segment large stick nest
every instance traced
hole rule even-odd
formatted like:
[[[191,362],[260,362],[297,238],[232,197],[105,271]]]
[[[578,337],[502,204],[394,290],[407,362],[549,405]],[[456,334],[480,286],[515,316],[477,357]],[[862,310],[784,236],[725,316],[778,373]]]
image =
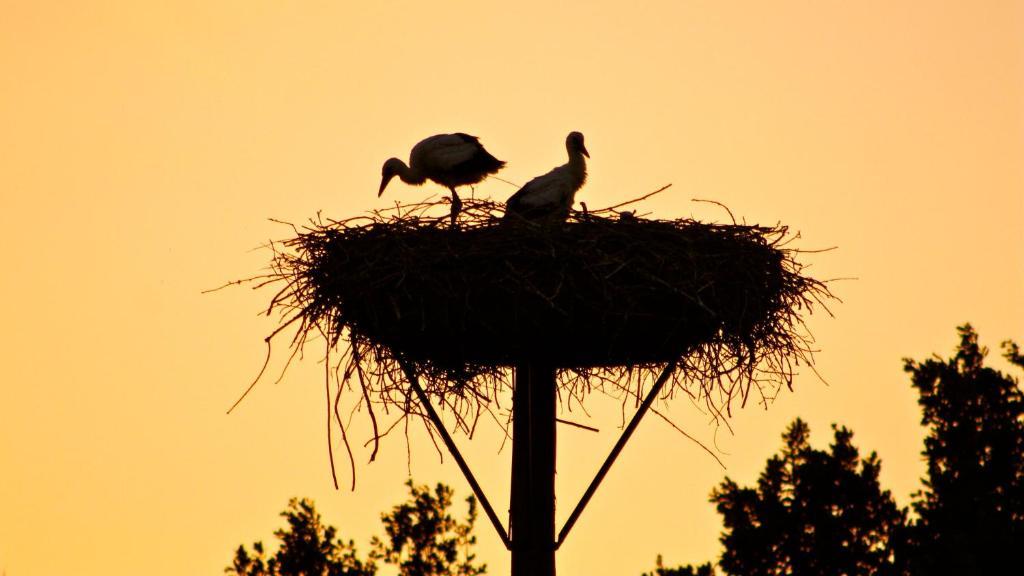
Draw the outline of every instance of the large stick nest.
[[[738,397],[745,404],[752,389],[765,401],[791,382],[796,365],[811,360],[810,338],[803,325],[804,315],[831,297],[823,283],[803,275],[787,228],[640,218],[608,209],[587,214],[574,213],[568,222],[551,225],[502,222],[502,205],[467,199],[457,229],[451,229],[444,216],[429,215],[438,202],[408,205],[345,221],[318,219],[295,231],[295,237],[273,244],[275,256],[266,283],[281,285],[269,308],[282,316],[282,327],[298,326],[292,346],[299,351],[311,334],[326,337],[329,351],[341,341],[347,344],[334,370],[339,392],[357,378],[360,406],[368,408],[376,438],[380,433],[373,407],[397,407],[402,419],[421,410],[409,395],[398,360],[413,364],[427,392],[453,412],[467,434],[483,412],[492,414],[507,380],[504,368],[522,362],[544,362],[560,367],[563,399],[580,401],[595,388],[637,397],[659,367],[674,359],[681,363],[667,394],[683,391],[718,416]]]

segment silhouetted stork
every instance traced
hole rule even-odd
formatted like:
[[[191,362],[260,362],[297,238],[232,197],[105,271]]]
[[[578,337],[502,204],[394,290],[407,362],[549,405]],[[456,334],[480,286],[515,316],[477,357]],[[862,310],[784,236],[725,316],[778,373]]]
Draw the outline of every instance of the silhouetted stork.
[[[586,162],[583,157],[589,158],[589,154],[584,144],[584,136],[579,132],[571,132],[566,139],[566,148],[570,159],[567,163],[531,180],[507,200],[505,220],[512,220],[519,218],[529,221],[563,221],[567,219],[577,191],[586,181]]]
[[[501,169],[505,164],[486,151],[477,137],[461,133],[435,135],[427,138],[414,146],[410,152],[409,165],[397,158],[389,158],[382,167],[382,180],[379,191],[378,198],[382,194],[390,180],[397,175],[406,184],[419,185],[429,179],[448,188],[452,194],[451,217],[453,227],[458,214],[461,209],[462,203],[455,190],[457,186],[475,184]]]

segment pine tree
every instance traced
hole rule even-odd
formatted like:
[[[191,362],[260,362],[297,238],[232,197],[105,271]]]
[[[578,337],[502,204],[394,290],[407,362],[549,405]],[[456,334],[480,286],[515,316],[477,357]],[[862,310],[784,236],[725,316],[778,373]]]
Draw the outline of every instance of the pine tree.
[[[1003,574],[1006,566],[1019,565],[1020,552],[1024,547],[1024,397],[1016,379],[983,365],[987,350],[979,346],[976,332],[969,324],[959,327],[960,343],[954,356],[948,360],[936,358],[921,362],[905,359],[905,370],[912,374],[913,386],[918,390],[923,423],[929,430],[923,453],[929,463],[923,490],[916,494],[913,506],[919,517],[912,532],[915,545],[913,566],[915,574]],[[1024,361],[1016,344],[1005,342],[1005,356],[1012,363],[1024,368]]]
[[[880,461],[874,453],[862,459],[852,443],[852,433],[847,429],[833,426],[834,440],[829,451],[813,449],[809,443],[809,426],[798,418],[785,430],[781,454],[770,458],[755,487],[741,487],[728,477],[710,496],[723,518],[725,530],[721,537],[724,551],[719,564],[726,574],[748,576],[770,576],[787,574],[832,576],[839,575],[856,576],[902,574],[896,554],[901,548],[905,524],[905,512],[897,507],[890,493],[881,489],[878,480]]]

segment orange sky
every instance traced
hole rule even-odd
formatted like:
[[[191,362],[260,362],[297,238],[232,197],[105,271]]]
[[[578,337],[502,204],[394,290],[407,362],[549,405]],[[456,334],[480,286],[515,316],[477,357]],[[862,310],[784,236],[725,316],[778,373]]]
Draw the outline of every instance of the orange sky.
[[[884,484],[905,504],[921,473],[919,414],[900,359],[952,351],[956,325],[970,320],[993,349],[1005,338],[1024,339],[1024,8],[1020,2],[716,2],[649,2],[627,12],[621,2],[221,2],[83,2],[6,2],[0,27],[0,232],[5,249],[0,410],[0,566],[9,576],[219,574],[237,544],[269,537],[289,496],[313,496],[329,521],[360,543],[379,531],[378,514],[403,498],[407,454],[399,437],[387,441],[379,462],[361,468],[357,493],[332,491],[323,430],[321,366],[310,356],[277,385],[265,381],[231,417],[223,414],[258,369],[273,321],[257,316],[270,294],[238,289],[203,296],[200,291],[259,271],[269,259],[260,242],[288,234],[267,218],[300,221],[318,212],[339,218],[433,192],[392,184],[383,200],[375,197],[382,161],[435,132],[475,133],[508,166],[500,175],[519,184],[563,161],[565,133],[582,130],[591,154],[590,179],[577,198],[599,208],[674,183],[645,207],[657,216],[724,219],[723,211],[690,198],[717,199],[749,222],[784,223],[801,232],[803,247],[840,249],[808,258],[817,277],[857,277],[833,286],[844,302],[809,322],[821,349],[818,366],[829,386],[808,374],[766,412],[752,407],[735,415],[733,436],[708,426],[706,417],[682,402],[669,410],[687,432],[720,448],[730,477],[750,483],[776,449],[782,428],[798,414],[810,422],[815,444],[827,443],[832,421],[851,426],[860,449],[881,453]],[[655,419],[643,424],[558,556],[562,574],[640,574],[662,552],[669,564],[704,561],[717,554],[720,522],[706,496],[725,474],[702,450]],[[596,435],[573,429],[560,430],[560,519],[568,513],[616,436],[617,405],[594,398]],[[507,500],[508,456],[490,430],[465,450],[499,510]],[[441,464],[420,433],[414,437],[412,472],[418,482],[448,481],[463,497],[469,490],[450,461]],[[507,558],[485,520],[480,522],[481,555],[495,575],[507,573]],[[515,188],[489,180],[476,193],[504,199]]]

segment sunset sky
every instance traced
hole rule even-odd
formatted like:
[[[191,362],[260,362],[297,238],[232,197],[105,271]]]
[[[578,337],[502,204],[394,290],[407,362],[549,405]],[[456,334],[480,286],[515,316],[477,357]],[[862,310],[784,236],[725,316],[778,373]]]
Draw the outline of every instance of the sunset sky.
[[[224,413],[259,370],[275,319],[260,316],[272,293],[240,287],[203,295],[206,289],[262,271],[271,256],[262,244],[290,233],[270,218],[300,223],[318,213],[339,218],[444,191],[431,183],[418,189],[394,181],[378,200],[381,163],[431,134],[458,131],[474,134],[507,166],[500,176],[519,185],[565,161],[564,136],[574,129],[586,134],[590,178],[576,198],[597,209],[673,184],[641,207],[655,217],[727,221],[724,210],[691,198],[715,199],[750,223],[783,224],[800,233],[799,247],[838,249],[803,257],[815,278],[847,278],[830,285],[842,302],[809,318],[821,380],[807,370],[767,411],[752,405],[734,415],[731,434],[684,401],[664,408],[687,433],[716,448],[727,469],[657,418],[644,422],[559,554],[560,574],[638,575],[661,553],[669,565],[715,559],[721,523],[707,497],[725,475],[750,484],[779,445],[781,431],[796,415],[810,421],[813,445],[827,445],[832,422],[850,426],[862,451],[880,453],[883,484],[905,505],[922,475],[920,415],[900,358],[952,353],[958,323],[973,322],[999,369],[998,342],[1024,336],[1024,3],[1009,1],[840,1],[478,2],[48,1],[4,2],[0,13],[0,223],[3,257],[0,405],[0,570],[9,576],[221,574],[239,543],[271,539],[290,496],[313,497],[327,520],[365,551],[382,512],[402,500],[408,471],[404,438],[388,438],[376,463],[360,448],[357,491],[333,490],[327,456],[319,349],[291,367],[281,382],[263,381],[233,414]],[[619,404],[595,396],[592,419],[572,415],[602,432],[559,429],[559,522],[566,517],[618,435]],[[510,452],[493,429],[459,442],[499,511],[507,506]],[[413,430],[411,473],[419,483],[449,482],[461,500],[470,490],[449,458],[441,463],[422,431]],[[508,557],[484,517],[480,519],[480,554],[493,574],[508,574]],[[504,200],[515,187],[490,179],[475,194]],[[271,367],[279,371],[286,353],[280,348]]]

